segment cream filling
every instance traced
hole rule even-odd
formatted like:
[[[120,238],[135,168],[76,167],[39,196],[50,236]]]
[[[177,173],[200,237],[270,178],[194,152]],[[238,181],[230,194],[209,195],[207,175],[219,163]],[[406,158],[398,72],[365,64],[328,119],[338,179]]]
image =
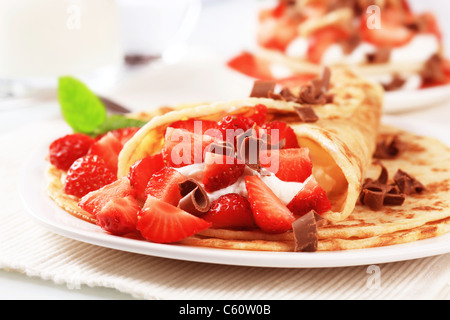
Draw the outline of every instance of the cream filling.
[[[235,183],[227,187],[211,193],[207,193],[211,202],[215,201],[222,196],[231,193],[235,193],[245,197],[248,196],[245,184],[245,176],[252,175],[258,175],[261,179],[284,204],[287,205],[303,187],[308,182],[309,178],[303,183],[282,181],[274,175],[276,174],[271,173],[267,176],[262,176],[256,171],[246,167],[244,172]],[[202,184],[202,178],[205,166],[206,165],[203,163],[189,165],[181,168],[174,168],[180,173],[188,179],[193,179]]]

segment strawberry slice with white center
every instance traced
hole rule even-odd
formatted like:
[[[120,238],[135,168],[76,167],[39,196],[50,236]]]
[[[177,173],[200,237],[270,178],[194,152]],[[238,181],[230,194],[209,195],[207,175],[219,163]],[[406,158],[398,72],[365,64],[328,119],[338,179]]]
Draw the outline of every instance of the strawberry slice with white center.
[[[135,197],[135,192],[126,176],[120,179],[97,190],[91,192],[82,197],[77,205],[84,210],[94,215],[98,213],[106,204],[108,202],[115,199],[123,198],[129,196]]]
[[[287,206],[296,216],[302,216],[314,209],[318,214],[322,214],[330,210],[331,210],[331,205],[326,193],[320,186],[317,181],[314,177],[310,177],[305,183],[303,187],[297,194],[290,202]]]
[[[262,180],[257,176],[246,176],[245,178],[246,188],[248,193],[248,197],[256,224],[264,231],[270,233],[284,233],[292,228],[292,223],[296,220],[293,214]]]
[[[137,216],[140,210],[140,207],[136,199],[132,196],[128,196],[121,198],[113,198],[106,203],[100,211],[96,214],[97,224],[104,230],[115,235],[122,235],[136,231]]]
[[[153,197],[149,196],[138,216],[137,228],[145,239],[158,243],[173,243],[184,239],[210,227],[211,223],[206,221],[170,204]]]
[[[121,142],[112,132],[108,132],[99,140],[92,145],[89,151],[88,155],[96,155],[105,161],[105,165],[115,174],[117,174],[118,164],[118,157],[121,150],[123,146]]]
[[[181,199],[181,195],[179,187],[179,183],[183,182],[187,179],[183,175],[173,168],[169,167],[166,167],[153,174],[148,183],[145,191],[146,197],[150,195],[160,200],[176,206]]]
[[[202,163],[204,159],[204,151],[209,145],[215,141],[214,137],[207,135],[196,134],[187,130],[168,127],[166,130],[164,146],[162,150],[163,157],[169,167],[181,167],[196,163]]]
[[[224,155],[207,152],[205,159],[205,168],[202,181],[207,192],[213,192],[227,187],[235,183],[243,173],[245,169],[245,163],[239,163],[238,159],[236,158]]]
[[[151,177],[157,172],[164,168],[165,164],[161,153],[146,157],[138,161],[130,167],[130,170],[128,176],[131,184],[136,191],[136,196],[139,201],[145,202],[146,198],[145,190]]]
[[[261,165],[271,172],[275,174],[280,180],[288,182],[298,182],[303,183],[312,173],[313,164],[309,156],[309,150],[306,148],[294,148],[290,149],[273,150],[260,153],[260,159]]]

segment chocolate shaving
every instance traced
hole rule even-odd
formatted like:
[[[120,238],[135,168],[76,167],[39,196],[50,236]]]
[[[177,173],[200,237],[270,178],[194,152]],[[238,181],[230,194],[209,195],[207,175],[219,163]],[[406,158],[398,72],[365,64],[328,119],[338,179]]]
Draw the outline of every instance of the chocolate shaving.
[[[191,214],[196,215],[200,215],[205,213],[209,211],[210,207],[210,201],[208,196],[202,185],[193,179],[188,179],[183,182],[179,183],[179,187],[182,198],[179,203],[178,207]]]
[[[323,105],[332,102],[333,96],[328,94],[328,91],[330,87],[331,72],[329,68],[325,67],[321,77],[313,80],[308,84],[301,87],[299,96],[296,102],[303,104],[318,105]]]
[[[294,250],[297,252],[313,252],[317,251],[318,245],[318,234],[317,229],[324,221],[322,217],[313,210],[294,221],[292,225],[295,244]]]
[[[407,195],[409,195],[413,193],[421,193],[423,192],[425,188],[422,183],[421,183],[416,179],[405,172],[399,169],[395,175],[394,178],[395,183],[398,187],[400,191],[401,192]]]
[[[406,79],[402,78],[400,75],[396,74],[395,73],[391,82],[387,84],[383,84],[383,88],[388,92],[393,91],[400,89],[405,85],[406,81]]]
[[[382,47],[377,49],[376,52],[367,54],[366,56],[367,60],[368,63],[373,64],[378,64],[385,63],[389,62],[391,54],[391,49],[386,47]]]
[[[374,158],[379,159],[393,159],[397,157],[405,150],[407,145],[399,139],[398,135],[384,139],[377,142],[376,150],[374,154]]]
[[[305,106],[298,107],[294,107],[294,109],[302,122],[309,123],[313,123],[318,121],[320,119],[319,118],[313,109],[312,106],[308,105],[303,105]]]
[[[235,152],[234,147],[234,146],[231,142],[227,142],[223,141],[224,142],[214,142],[207,146],[207,147],[204,152],[210,152],[215,154],[229,156],[229,157],[233,157]]]
[[[424,67],[420,74],[424,83],[426,84],[443,83],[446,81],[446,77],[442,67],[443,61],[441,55],[437,54],[435,54],[426,62]]]
[[[274,92],[276,84],[274,81],[270,81],[258,80],[254,82],[254,84],[250,97],[259,98],[270,98],[271,96]]]

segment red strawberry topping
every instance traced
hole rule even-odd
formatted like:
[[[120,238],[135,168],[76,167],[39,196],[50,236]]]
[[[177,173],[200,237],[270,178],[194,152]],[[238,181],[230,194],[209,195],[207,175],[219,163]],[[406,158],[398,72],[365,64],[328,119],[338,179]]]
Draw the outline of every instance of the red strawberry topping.
[[[138,216],[137,228],[145,239],[158,243],[173,243],[195,234],[210,227],[211,223],[206,221],[170,204],[153,197],[149,196]]]
[[[110,169],[110,171],[116,174],[118,167],[118,157],[121,150],[123,146],[121,142],[112,132],[109,132],[99,140],[92,145],[89,151],[88,155],[96,155],[105,161],[105,165]]]
[[[181,199],[181,195],[179,187],[179,184],[187,179],[183,175],[173,168],[169,167],[165,167],[153,175],[150,179],[146,188],[146,195],[154,197],[160,200],[176,206]]]
[[[76,160],[68,170],[64,186],[64,190],[66,194],[73,195],[80,198],[92,191],[99,189],[104,186],[109,184],[116,180],[116,175],[111,172],[106,166],[104,161],[96,155],[87,155]]]
[[[138,200],[143,202],[146,200],[146,196],[145,191],[147,187],[149,181],[152,176],[163,168],[165,167],[165,165],[162,154],[160,153],[155,155],[146,157],[138,161],[130,167],[128,177],[133,187],[136,191],[136,196]]]
[[[103,208],[96,214],[97,223],[102,229],[115,235],[122,235],[136,231],[136,226],[138,214],[140,210],[139,204],[135,198],[131,196],[120,198],[114,198],[107,202]]]
[[[320,186],[314,177],[307,180],[304,186],[291,201],[287,206],[295,215],[301,216],[307,213],[312,210],[314,210],[319,214],[323,214],[331,209],[331,205],[326,193]]]
[[[313,164],[309,156],[309,149],[305,148],[297,148],[295,149],[291,149],[273,150],[261,153],[260,156],[261,165],[273,173],[281,180],[289,182],[304,182],[312,173]]]
[[[239,163],[237,158],[217,154],[208,152],[205,159],[205,169],[203,175],[203,182],[206,192],[213,192],[227,187],[235,183],[238,179],[243,173],[245,169],[245,163]]]
[[[245,179],[249,202],[250,202],[254,218],[257,225],[264,231],[270,233],[282,233],[290,230],[295,219],[294,215],[292,213],[262,180],[257,176],[246,176]]]
[[[261,129],[265,131],[269,136],[270,134],[271,139],[270,143],[274,145],[278,144],[281,140],[285,140],[284,148],[286,149],[295,148],[299,148],[298,140],[294,131],[286,122],[278,121],[274,121],[272,122],[266,123],[261,126]],[[275,138],[278,136],[278,139]]]
[[[76,133],[74,134],[70,134],[56,140],[51,143],[49,149],[49,161],[57,168],[61,170],[67,171],[73,163],[77,159],[87,154],[90,148],[94,144],[95,140],[91,137],[80,133]]]
[[[255,227],[255,223],[249,201],[244,197],[238,194],[230,193],[220,197],[212,203],[210,209],[202,218],[207,221],[212,223],[212,228],[251,228]]]

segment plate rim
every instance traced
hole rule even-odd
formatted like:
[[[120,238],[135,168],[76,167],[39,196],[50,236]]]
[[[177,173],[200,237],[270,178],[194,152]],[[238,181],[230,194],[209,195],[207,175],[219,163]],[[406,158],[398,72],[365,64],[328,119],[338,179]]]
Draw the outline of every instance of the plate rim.
[[[100,230],[88,231],[56,221],[52,221],[45,213],[40,212],[39,207],[43,206],[47,209],[65,214],[67,218],[75,223],[97,228],[95,225],[81,220],[67,213],[49,198],[46,192],[45,166],[49,166],[44,156],[47,145],[37,145],[21,166],[17,185],[20,198],[26,212],[39,224],[52,232],[64,237],[90,244],[112,249],[169,259],[225,265],[255,267],[286,268],[334,268],[389,263],[429,257],[450,253],[450,234],[414,242],[383,247],[329,252],[300,253],[296,252],[273,252],[219,249],[172,244],[159,244],[146,241],[121,237],[108,234]],[[389,116],[384,116],[382,123],[390,124],[394,123],[410,127],[414,124],[423,128],[425,123],[407,119],[399,119]],[[426,125],[424,126],[435,130],[440,127]],[[439,128],[446,131],[450,134],[450,129]],[[450,145],[450,141],[445,141],[446,145]]]

